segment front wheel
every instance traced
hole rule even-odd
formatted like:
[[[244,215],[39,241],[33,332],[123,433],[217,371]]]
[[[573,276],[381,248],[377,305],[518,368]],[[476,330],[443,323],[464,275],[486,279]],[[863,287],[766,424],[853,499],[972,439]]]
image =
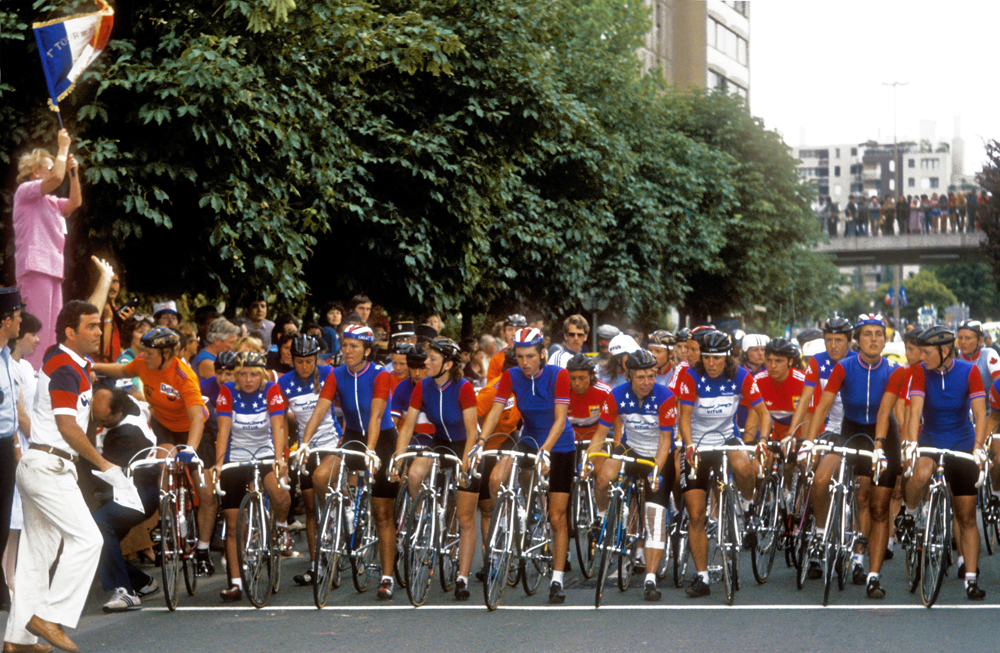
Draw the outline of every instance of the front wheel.
[[[434,563],[437,552],[435,546],[437,537],[435,513],[437,508],[434,494],[429,490],[422,490],[413,504],[408,522],[408,534],[404,555],[407,594],[412,604],[418,608],[426,602],[433,579]]]
[[[536,489],[532,494],[531,506],[528,506],[526,531],[524,535],[524,548],[520,560],[521,577],[525,593],[530,596],[536,593],[540,585],[542,577],[546,575],[551,565],[551,531],[548,519],[546,497]]]
[[[317,537],[313,567],[313,581],[314,600],[316,607],[321,609],[326,605],[331,589],[338,574],[339,559],[343,543],[342,499],[331,495],[326,501]]]
[[[162,500],[160,525],[161,529],[161,540],[162,562],[161,567],[164,595],[168,609],[172,611],[176,609],[178,600],[178,593],[179,575],[181,563],[180,534],[178,524],[177,507],[174,497],[168,495]]]
[[[368,491],[359,489],[362,493],[362,497],[356,509],[357,513],[355,527],[352,537],[352,553],[350,557],[352,573],[352,577],[356,590],[363,593],[367,590],[373,579],[380,575],[378,560],[378,542],[371,505],[371,496]]]
[[[726,486],[720,497],[719,525],[721,541],[720,546],[722,553],[722,572],[726,604],[732,605],[738,585],[738,559],[740,546],[735,510],[735,494],[731,487]]]
[[[624,592],[628,589],[633,573],[638,547],[638,541],[642,539],[644,523],[638,488],[633,487],[630,492],[627,506],[627,510],[623,520],[623,526],[620,530],[620,554],[618,558],[618,584],[619,590]]]
[[[586,578],[591,578],[594,572],[595,558],[594,534],[593,522],[595,517],[592,513],[593,497],[592,480],[577,480],[574,486],[572,512],[572,527],[574,535],[576,551],[581,573]]]
[[[948,549],[951,545],[948,536],[948,521],[950,517],[947,513],[946,501],[943,488],[932,491],[929,501],[930,505],[927,519],[921,563],[921,594],[924,605],[929,608],[933,606],[938,596],[946,569],[946,557],[949,553]]]
[[[484,583],[483,584],[485,602],[490,612],[498,607],[507,585],[507,579],[514,553],[514,532],[515,528],[514,499],[513,495],[503,495],[496,503],[485,545],[486,558]]]
[[[613,494],[610,501],[606,515],[597,543],[597,557],[598,557],[595,592],[595,609],[600,607],[612,557],[617,553],[615,547],[619,525],[620,508],[621,499],[617,494]]]
[[[685,578],[689,561],[688,540],[688,526],[689,520],[686,511],[678,514],[672,528],[670,538],[672,565],[672,574],[675,587],[682,587]]]
[[[443,523],[438,526],[443,529],[440,534],[440,543],[438,573],[439,583],[444,592],[451,592],[458,575],[458,558],[460,546],[460,529],[457,508],[458,491],[453,484],[449,484],[449,490],[443,514],[444,518]]]
[[[757,492],[757,518],[755,527],[756,537],[756,543],[751,556],[752,569],[756,581],[761,584],[766,582],[771,572],[773,565],[781,528],[779,504],[779,484],[777,476],[772,474],[766,479]]]
[[[249,493],[242,499],[237,518],[237,546],[238,560],[243,587],[251,603],[258,608],[265,606],[270,599],[272,587],[272,571],[270,546],[266,523],[261,502],[255,494]]]
[[[178,509],[178,525],[181,536],[182,552],[182,562],[186,589],[188,594],[193,596],[197,588],[197,574],[195,553],[199,538],[196,512],[190,498],[192,494],[187,490],[183,509]]]

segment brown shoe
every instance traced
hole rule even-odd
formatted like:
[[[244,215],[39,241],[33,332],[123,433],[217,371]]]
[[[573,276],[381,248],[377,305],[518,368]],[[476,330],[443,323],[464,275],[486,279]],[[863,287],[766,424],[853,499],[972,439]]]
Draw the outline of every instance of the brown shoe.
[[[220,596],[223,601],[231,603],[242,601],[242,591],[240,587],[233,586],[220,592]]]
[[[67,637],[61,625],[43,620],[34,614],[26,625],[26,629],[35,636],[43,638],[57,648],[72,653],[76,653],[78,649],[77,645]]]
[[[41,642],[34,644],[21,644],[6,642],[4,642],[2,650],[6,653],[47,653],[51,651],[53,647],[47,643]]]

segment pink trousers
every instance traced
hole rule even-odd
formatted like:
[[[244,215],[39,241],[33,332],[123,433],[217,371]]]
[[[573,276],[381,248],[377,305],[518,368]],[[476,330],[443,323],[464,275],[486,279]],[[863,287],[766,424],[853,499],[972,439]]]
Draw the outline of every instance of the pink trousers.
[[[36,370],[40,370],[45,352],[51,346],[56,343],[55,330],[56,319],[63,306],[62,289],[62,280],[45,274],[34,272],[26,272],[17,280],[22,299],[25,304],[25,309],[40,320],[42,324],[42,330],[37,334],[40,340],[33,354],[27,357],[29,361]]]

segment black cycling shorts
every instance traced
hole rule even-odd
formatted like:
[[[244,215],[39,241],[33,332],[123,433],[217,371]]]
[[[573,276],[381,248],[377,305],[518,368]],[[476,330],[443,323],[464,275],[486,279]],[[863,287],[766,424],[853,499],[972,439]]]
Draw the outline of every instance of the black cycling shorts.
[[[570,493],[575,475],[575,467],[576,451],[568,452],[550,452],[549,493]],[[515,447],[515,451],[536,454],[538,449],[525,442],[518,442]],[[519,466],[523,468],[529,467],[533,464],[527,459],[519,459]]]
[[[654,492],[649,482],[648,477],[652,470],[648,465],[635,462],[624,463],[624,473],[632,478],[642,477],[645,489],[645,500],[647,504],[652,503],[667,507],[669,503],[669,495],[675,480],[674,454],[676,450],[669,454],[664,468],[657,471],[661,478],[659,489]],[[614,448],[613,453],[617,455],[624,455],[654,462],[654,458],[639,453],[624,445],[620,444]]]
[[[901,469],[901,446],[898,425],[894,416],[890,416],[886,438],[882,448],[885,454],[887,462],[886,468],[877,480],[876,487],[893,488]],[[829,441],[836,446],[842,446],[869,451],[874,450],[875,424],[864,424],[852,421],[845,417],[842,422],[841,433],[832,437]],[[870,478],[872,474],[872,464],[869,458],[858,457],[852,466],[856,476]],[[863,434],[869,437],[852,437]]]
[[[945,457],[944,464],[944,476],[952,495],[957,497],[966,496],[978,496],[978,491],[976,484],[979,476],[980,470],[974,461],[952,457]],[[936,465],[940,460],[941,454],[926,456],[933,459]],[[972,450],[955,450],[962,453],[973,454]]]
[[[398,436],[398,431],[394,426],[393,428],[381,430],[376,444],[375,451],[380,460],[380,467],[376,472],[371,486],[373,498],[395,499],[398,493],[398,483],[390,482],[387,475],[389,471],[389,461],[395,453]],[[352,448],[363,452],[363,448],[356,445],[352,447],[350,443],[359,443],[367,445],[367,437],[359,431],[345,430],[341,443],[341,448]],[[348,469],[354,471],[360,471],[365,469],[365,460],[355,456],[350,456],[347,460]]]
[[[172,431],[159,422],[154,418],[150,418],[150,426],[157,440],[157,446],[170,447],[187,444],[189,432]],[[216,440],[209,435],[206,429],[196,450],[196,454],[201,460],[206,469],[216,465]]]
[[[221,498],[221,510],[237,510],[247,493],[248,486],[251,482],[253,470],[249,465],[244,467],[234,468],[223,471],[220,477],[220,486],[224,494]],[[272,464],[261,465],[261,480],[274,473]]]
[[[722,460],[722,456],[729,452],[721,451],[710,451],[699,455],[700,461],[696,471],[696,477],[692,480],[689,476],[690,468],[683,449],[675,449],[676,455],[680,456],[680,486],[683,493],[694,490],[708,491],[710,487],[710,481],[711,471],[720,467]],[[745,444],[739,438],[732,438],[724,443],[728,446]]]
[[[311,454],[307,456],[306,469],[308,474],[304,473],[300,470],[297,476],[301,492],[314,490],[314,482],[313,478],[316,470],[320,463],[333,454],[325,452],[318,455]]]
[[[489,456],[482,459],[479,470],[480,474],[479,501],[489,500],[493,498],[490,494],[489,481],[493,470],[497,464],[498,458],[494,456]],[[498,448],[498,450],[508,450],[514,447],[514,441],[510,439],[505,439]]]
[[[466,440],[452,442],[444,439],[435,437],[429,447],[434,451],[438,451],[442,453],[449,452],[460,460],[463,459],[466,444]],[[481,484],[481,478],[471,477],[470,484],[466,487],[462,487],[460,478],[456,477],[456,483],[458,491],[480,494]],[[442,461],[442,466],[451,464],[450,461]]]

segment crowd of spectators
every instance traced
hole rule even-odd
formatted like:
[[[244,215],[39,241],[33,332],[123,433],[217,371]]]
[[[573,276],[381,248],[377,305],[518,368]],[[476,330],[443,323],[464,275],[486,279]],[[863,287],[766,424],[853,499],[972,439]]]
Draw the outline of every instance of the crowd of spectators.
[[[989,195],[984,191],[950,192],[892,197],[850,195],[845,206],[841,207],[829,197],[822,198],[813,207],[822,229],[831,237],[842,236],[846,237],[888,235],[952,233],[966,233],[980,230],[987,214]]]

